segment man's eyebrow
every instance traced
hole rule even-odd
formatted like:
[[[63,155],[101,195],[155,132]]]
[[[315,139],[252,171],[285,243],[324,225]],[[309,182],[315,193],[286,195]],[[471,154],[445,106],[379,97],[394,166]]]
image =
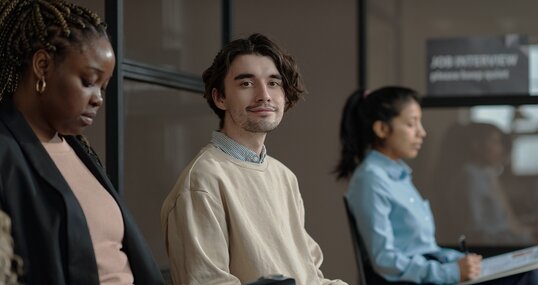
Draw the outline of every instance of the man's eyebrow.
[[[247,78],[251,78],[255,77],[254,74],[248,73],[241,73],[234,77],[234,80],[239,80]],[[273,74],[268,77],[275,79],[282,80],[282,76],[279,74]]]
[[[239,80],[247,78],[251,78],[255,76],[254,75],[250,73],[242,73],[234,77],[234,80]]]

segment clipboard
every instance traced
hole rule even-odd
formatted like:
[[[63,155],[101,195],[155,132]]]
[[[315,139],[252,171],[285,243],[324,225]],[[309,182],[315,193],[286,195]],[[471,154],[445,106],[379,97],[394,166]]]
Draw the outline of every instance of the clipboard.
[[[496,279],[529,271],[538,269],[538,246],[535,246],[514,251],[483,259],[481,262],[481,272],[478,278],[457,284],[462,285],[474,284]]]

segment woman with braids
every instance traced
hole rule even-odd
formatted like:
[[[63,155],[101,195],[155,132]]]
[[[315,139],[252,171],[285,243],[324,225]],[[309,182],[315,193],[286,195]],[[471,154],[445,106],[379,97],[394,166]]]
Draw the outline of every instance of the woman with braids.
[[[23,271],[20,281],[24,284],[54,285],[141,284],[163,284],[162,278],[142,237],[124,203],[111,184],[92,150],[79,136],[86,127],[91,125],[103,101],[104,91],[113,72],[115,57],[103,23],[96,14],[86,9],[63,1],[47,0],[0,0],[0,171],[0,206],[11,218],[15,253],[23,258]]]
[[[339,179],[350,179],[345,199],[355,220],[360,237],[361,247],[365,250],[368,261],[365,270],[368,284],[452,284],[471,279],[479,276],[481,256],[474,254],[465,254],[449,249],[439,247],[435,239],[435,229],[433,217],[428,201],[424,200],[412,183],[411,170],[403,160],[416,157],[426,134],[421,122],[422,115],[418,97],[415,91],[401,87],[384,87],[367,94],[359,91],[351,95],[346,103],[341,123],[340,136],[342,148],[340,161],[336,170]],[[534,271],[491,281],[482,284],[538,284]]]
[[[11,223],[10,219],[7,214],[0,210],[0,285],[18,285],[17,279],[18,275],[17,274],[22,268],[22,263],[20,257],[16,256],[13,251],[13,240],[11,234]]]

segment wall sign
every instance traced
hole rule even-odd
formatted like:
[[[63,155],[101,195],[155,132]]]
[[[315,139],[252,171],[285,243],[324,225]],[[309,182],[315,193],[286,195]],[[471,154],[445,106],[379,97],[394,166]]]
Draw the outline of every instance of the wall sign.
[[[529,95],[529,66],[528,41],[526,36],[516,35],[508,35],[504,36],[438,39],[427,40],[427,95],[436,96],[469,95]]]

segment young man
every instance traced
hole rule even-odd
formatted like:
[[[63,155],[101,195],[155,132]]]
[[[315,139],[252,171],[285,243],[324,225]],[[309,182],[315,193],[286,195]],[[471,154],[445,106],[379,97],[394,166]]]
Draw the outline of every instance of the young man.
[[[285,111],[293,106],[304,92],[295,61],[264,35],[254,34],[247,38],[235,40],[224,47],[217,55],[212,65],[204,72],[205,96],[210,106],[220,118],[220,130],[213,132],[211,141],[192,161],[181,174],[177,183],[165,201],[161,213],[161,220],[171,264],[171,271],[174,284],[240,284],[253,281],[262,276],[277,273],[292,277],[299,285],[347,284],[339,280],[330,281],[324,278],[319,268],[322,262],[322,251],[304,229],[304,209],[296,177],[286,166],[266,154],[264,143],[267,134],[278,126]]]

